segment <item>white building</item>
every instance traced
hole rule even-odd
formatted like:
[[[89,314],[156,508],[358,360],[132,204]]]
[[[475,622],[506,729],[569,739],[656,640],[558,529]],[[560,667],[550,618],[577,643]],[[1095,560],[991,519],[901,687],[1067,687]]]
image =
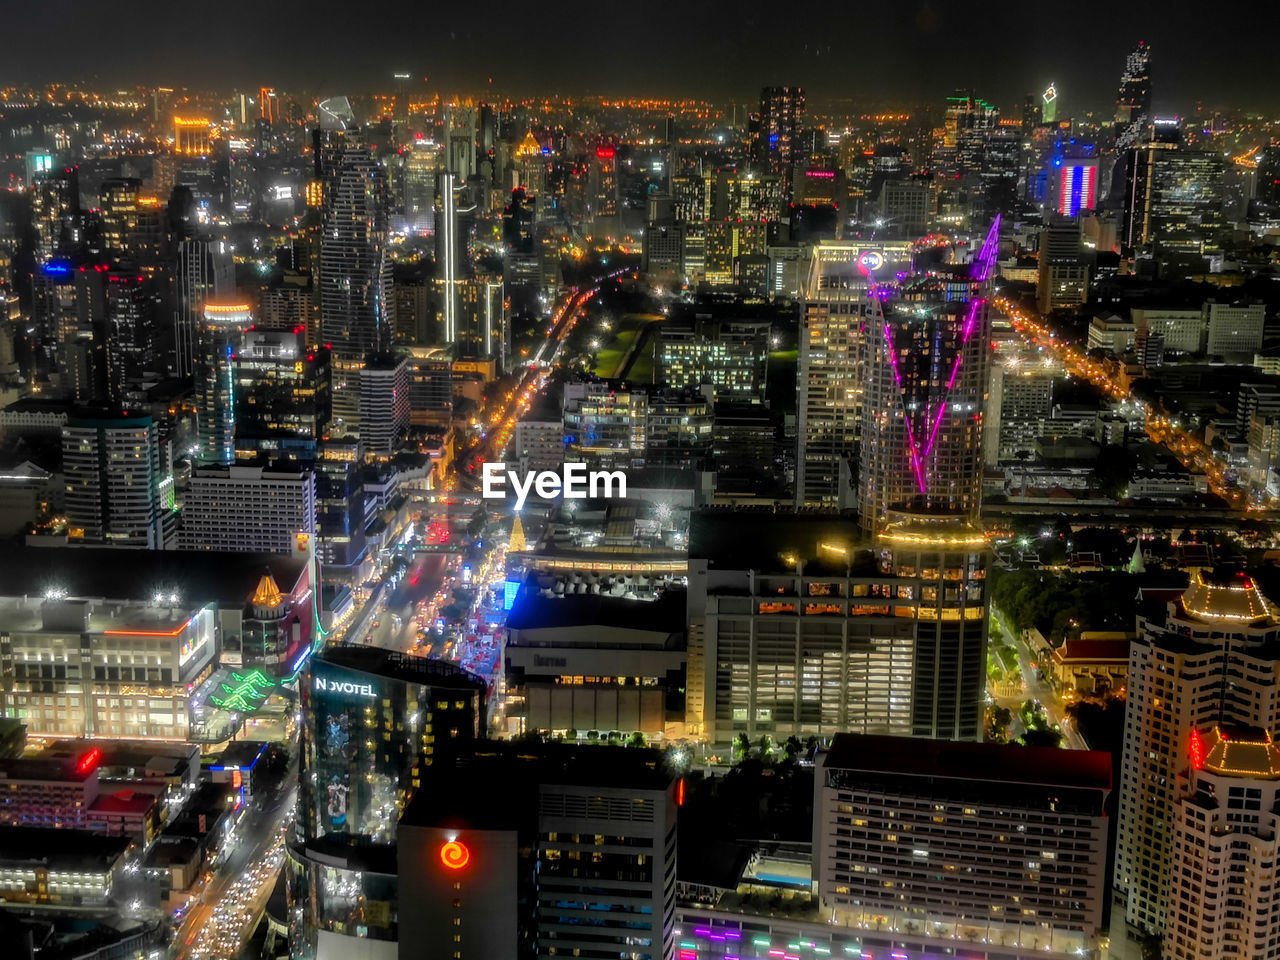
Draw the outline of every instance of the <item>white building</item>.
[[[558,470],[564,461],[564,436],[561,416],[552,411],[542,415],[532,412],[516,422],[513,449],[520,471],[525,473],[547,470]]]
[[[1162,955],[1169,960],[1227,960],[1275,957],[1280,939],[1280,892],[1274,888],[1280,851],[1280,755],[1267,730],[1216,724],[1190,733],[1186,767],[1178,777],[1179,796],[1174,805],[1172,821],[1172,872],[1181,879],[1172,889]]]
[[[1274,729],[1280,724],[1280,656],[1276,651],[1280,625],[1276,609],[1245,574],[1221,576],[1193,569],[1189,588],[1170,605],[1163,621],[1140,617],[1138,638],[1131,645],[1114,882],[1117,893],[1127,898],[1127,922],[1153,934],[1165,932],[1170,891],[1177,888],[1171,869],[1171,848],[1177,779],[1190,749],[1193,730],[1218,721]]]
[[[904,937],[1000,944],[1000,956],[1090,955],[1102,933],[1105,887],[1098,879],[1107,861],[1108,820],[1105,807],[1111,788],[1111,761],[1107,753],[840,733],[819,759],[815,776],[813,875],[823,905],[833,923],[870,931],[889,929]]]
[[[299,534],[310,536],[316,532],[316,493],[314,473],[307,469],[293,468],[282,464],[274,467],[242,466],[197,468],[191,478],[182,509],[182,525],[178,539],[179,549],[231,552],[291,553],[295,550]]]
[[[1195,309],[1132,308],[1130,315],[1138,335],[1163,336],[1166,351],[1193,353],[1201,351],[1203,347],[1205,320],[1202,310]]]
[[[1096,316],[1091,320],[1088,330],[1087,348],[1090,350],[1101,349],[1113,354],[1119,355],[1134,345],[1137,329],[1134,323],[1112,315],[1100,317]]]
[[[1265,318],[1265,305],[1260,302],[1244,302],[1224,303],[1209,301],[1203,306],[1206,329],[1206,353],[1210,355],[1245,355],[1252,357],[1262,347]]]

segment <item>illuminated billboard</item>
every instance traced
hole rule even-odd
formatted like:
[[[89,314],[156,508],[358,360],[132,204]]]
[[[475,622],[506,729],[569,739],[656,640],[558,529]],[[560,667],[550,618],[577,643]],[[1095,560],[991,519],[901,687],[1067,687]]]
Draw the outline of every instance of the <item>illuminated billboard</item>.
[[[1075,217],[1083,210],[1094,210],[1097,198],[1098,160],[1090,160],[1069,160],[1063,161],[1059,171],[1059,183],[1057,211],[1061,215]]]

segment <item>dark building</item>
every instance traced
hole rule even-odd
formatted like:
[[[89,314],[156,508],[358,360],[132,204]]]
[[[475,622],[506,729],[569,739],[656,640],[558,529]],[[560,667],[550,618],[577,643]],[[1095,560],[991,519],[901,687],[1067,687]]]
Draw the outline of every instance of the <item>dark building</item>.
[[[323,348],[308,351],[303,331],[269,331],[251,330],[244,335],[240,349],[232,361],[235,419],[235,455],[237,460],[255,459],[265,456],[273,459],[314,460],[331,414],[329,351]]]

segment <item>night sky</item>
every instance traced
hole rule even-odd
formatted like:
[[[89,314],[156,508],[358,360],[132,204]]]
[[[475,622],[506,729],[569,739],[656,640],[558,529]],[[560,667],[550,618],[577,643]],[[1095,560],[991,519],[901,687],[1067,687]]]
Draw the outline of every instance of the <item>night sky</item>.
[[[443,92],[480,89],[492,77],[497,94],[589,93],[753,99],[763,83],[799,83],[816,104],[836,98],[905,105],[940,98],[961,84],[1007,108],[1054,80],[1061,96],[1058,116],[1111,106],[1125,53],[1139,38],[1152,43],[1156,111],[1188,113],[1199,99],[1209,108],[1280,106],[1274,59],[1278,25],[1265,0],[1212,2],[1023,0],[988,4],[911,0],[851,4],[722,0],[713,3],[543,4],[530,0],[459,3],[312,0],[81,2],[43,3],[6,1],[8,28],[0,82],[35,83],[64,79],[202,87],[264,84],[321,94],[391,87],[390,74],[406,69]]]

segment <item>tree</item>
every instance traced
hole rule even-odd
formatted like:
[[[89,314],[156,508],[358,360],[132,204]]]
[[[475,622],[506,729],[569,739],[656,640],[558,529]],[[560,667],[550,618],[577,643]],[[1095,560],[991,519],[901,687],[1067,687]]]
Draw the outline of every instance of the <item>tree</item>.
[[[626,742],[626,746],[636,748],[642,748],[647,746],[647,740],[641,732],[637,731],[632,733]]]
[[[765,734],[761,736],[758,747],[760,758],[764,761],[768,761],[772,756],[774,748],[773,741],[770,735]]]
[[[739,733],[734,737],[732,749],[734,761],[736,763],[741,763],[746,757],[750,749],[750,741],[745,733]]]

